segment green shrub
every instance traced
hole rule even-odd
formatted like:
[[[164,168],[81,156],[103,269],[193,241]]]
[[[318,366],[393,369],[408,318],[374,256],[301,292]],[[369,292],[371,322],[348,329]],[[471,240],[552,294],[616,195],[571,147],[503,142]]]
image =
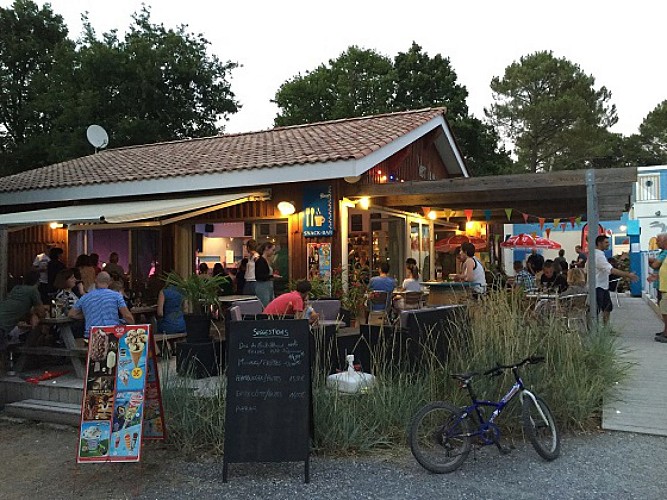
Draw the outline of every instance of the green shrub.
[[[603,400],[613,398],[616,385],[627,373],[630,365],[621,359],[616,337],[611,331],[603,329],[584,334],[568,329],[564,321],[554,316],[536,318],[528,311],[521,295],[500,291],[469,307],[467,320],[450,325],[451,335],[447,360],[437,359],[433,345],[433,338],[441,332],[432,331],[423,341],[424,356],[419,367],[409,367],[404,355],[390,354],[396,351],[385,345],[374,353],[373,363],[377,384],[372,390],[360,395],[344,395],[326,388],[325,383],[330,367],[321,365],[321,359],[329,359],[328,355],[320,356],[322,349],[331,349],[316,338],[317,355],[314,363],[313,394],[315,439],[314,446],[319,453],[344,454],[370,451],[405,445],[407,428],[412,416],[420,406],[434,400],[447,400],[459,405],[468,404],[468,397],[448,375],[455,372],[484,371],[498,363],[507,364],[531,355],[545,355],[545,363],[525,367],[520,371],[527,387],[543,397],[548,403],[562,431],[588,429],[598,424]],[[217,454],[222,452],[224,417],[224,393],[222,389],[206,397],[198,396],[181,381],[173,377],[165,381],[163,390],[169,440],[186,453],[204,451]],[[513,375],[509,371],[499,378],[476,377],[474,383],[477,396],[483,399],[498,400],[513,383]],[[513,402],[498,422],[504,432],[519,434],[518,404]]]

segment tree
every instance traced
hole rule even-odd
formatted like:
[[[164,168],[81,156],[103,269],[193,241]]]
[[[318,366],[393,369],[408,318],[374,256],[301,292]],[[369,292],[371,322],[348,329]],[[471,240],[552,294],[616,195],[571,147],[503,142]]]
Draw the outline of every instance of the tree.
[[[44,82],[51,78],[52,69],[60,57],[68,58],[74,49],[74,44],[67,39],[68,32],[61,16],[55,15],[47,3],[40,9],[37,4],[30,0],[15,0],[11,8],[0,8],[0,164],[2,168],[0,175],[10,173],[24,165],[39,161],[43,153],[43,144],[30,144],[33,137],[48,133],[50,126],[50,118],[37,104],[40,94],[44,89]]]
[[[110,133],[110,146],[115,147],[213,135],[223,130],[222,121],[240,108],[228,81],[229,74],[238,64],[231,62],[223,62],[208,53],[209,42],[202,36],[189,33],[184,25],[172,30],[151,22],[149,9],[144,8],[133,16],[133,23],[121,40],[115,30],[98,37],[84,16],[84,33],[75,50],[55,52],[60,55],[45,75],[34,79],[39,90],[34,97],[32,105],[44,123],[42,128],[26,135],[26,144],[40,155],[18,160],[17,166],[24,169],[65,160],[91,153],[93,148],[85,140],[85,130],[92,122],[101,125]]]
[[[667,99],[656,106],[645,118],[639,128],[639,137],[642,144],[642,150],[646,155],[644,164],[649,165],[662,164],[667,163]]]
[[[552,52],[541,51],[523,57],[506,68],[503,77],[494,77],[491,84],[495,102],[486,113],[494,125],[505,132],[507,138],[515,144],[519,167],[530,172],[582,168],[589,162],[600,156],[606,156],[609,151],[601,150],[606,138],[606,129],[617,122],[616,107],[610,104],[611,94],[604,86],[596,90],[594,77],[583,72],[579,66],[564,58],[556,58]]]
[[[275,121],[276,126],[293,125],[428,107],[446,106],[448,119],[469,168],[478,175],[509,171],[513,165],[507,153],[498,147],[499,138],[493,128],[468,114],[467,89],[457,82],[457,76],[448,59],[438,54],[432,58],[414,41],[408,52],[401,52],[392,60],[374,51],[352,47],[338,57],[303,75],[298,75],[282,84],[276,93],[274,101],[280,109]]]

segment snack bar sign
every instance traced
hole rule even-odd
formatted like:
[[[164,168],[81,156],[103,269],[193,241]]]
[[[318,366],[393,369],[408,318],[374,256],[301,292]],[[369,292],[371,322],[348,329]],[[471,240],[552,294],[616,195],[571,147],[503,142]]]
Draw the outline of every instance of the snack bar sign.
[[[305,189],[303,199],[304,204],[303,233],[304,237],[333,236],[333,202],[332,189],[331,185],[317,185]]]

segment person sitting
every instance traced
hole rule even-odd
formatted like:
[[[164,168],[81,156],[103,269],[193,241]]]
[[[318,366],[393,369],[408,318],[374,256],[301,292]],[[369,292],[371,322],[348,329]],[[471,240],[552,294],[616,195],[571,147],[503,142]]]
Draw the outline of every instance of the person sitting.
[[[59,271],[54,280],[54,285],[57,290],[55,297],[56,304],[62,308],[62,312],[67,315],[73,306],[83,294],[83,288],[81,284],[76,278],[75,269],[70,268]],[[83,337],[84,329],[84,325],[82,321],[75,321],[71,326],[72,332],[75,338],[79,338]]]
[[[184,297],[182,293],[173,286],[169,285],[160,290],[157,300],[157,330],[161,333],[181,333],[186,331],[185,321],[183,314],[183,305]]]
[[[128,324],[134,324],[134,319],[123,297],[120,293],[109,289],[112,280],[109,274],[103,271],[97,277],[95,283],[95,288],[80,298],[69,311],[68,316],[73,319],[85,319],[85,337],[88,338],[91,326],[114,326],[120,324],[119,315]]]
[[[203,275],[208,275],[209,271],[209,268],[206,262],[201,262],[198,267],[198,274]]]
[[[90,257],[86,254],[82,254],[77,257],[75,264],[75,268],[76,266],[79,270],[83,287],[85,292],[91,291],[95,286],[95,276],[96,278],[95,269],[91,263]]]
[[[99,254],[95,253],[91,253],[89,256],[90,262],[95,271],[96,275],[97,276],[102,270],[99,263],[100,257],[99,259]]]
[[[567,289],[568,285],[566,280],[562,274],[554,272],[556,264],[552,260],[548,260],[544,263],[543,272],[539,281],[541,288],[549,292],[554,292],[561,293]]]
[[[538,278],[543,269],[545,261],[543,256],[537,253],[537,250],[533,249],[526,261],[526,267],[529,272],[534,276]]]
[[[581,268],[573,268],[568,271],[567,276],[567,282],[568,286],[566,290],[559,295],[563,297],[571,295],[586,294],[588,293],[586,285],[586,276],[584,270]]]
[[[371,292],[386,292],[389,301],[396,286],[396,280],[392,277],[388,275],[390,268],[389,264],[387,262],[383,262],[380,266],[379,271],[379,276],[371,277],[369,284],[369,288]],[[371,311],[383,311],[388,306],[384,306],[380,303],[371,303]]]
[[[58,272],[66,268],[66,264],[62,261],[64,253],[63,249],[58,247],[52,247],[49,252],[49,261],[47,265],[47,276],[48,282],[47,291],[52,297],[58,289],[53,285]]]
[[[576,245],[575,247],[575,251],[577,254],[577,259],[575,262],[575,266],[580,268],[584,268],[586,264],[588,258],[586,253],[583,251],[583,247],[580,245]]]
[[[535,282],[535,277],[529,272],[524,268],[522,261],[516,260],[513,264],[513,268],[515,272],[515,275],[513,284],[514,288],[523,288],[527,292],[531,292],[535,291],[536,287]]]
[[[416,264],[410,263],[406,265],[406,277],[402,284],[402,289],[409,292],[420,292],[421,288],[419,270]]]
[[[234,289],[231,277],[229,277],[229,274],[223,265],[223,264],[218,262],[213,266],[212,276],[220,276],[227,277],[227,279],[220,287],[220,295],[234,295]]]
[[[124,278],[124,271],[123,267],[118,264],[119,256],[117,252],[111,252],[109,256],[109,263],[105,266],[104,270],[110,274],[110,275],[116,279],[120,279]]]
[[[38,329],[40,319],[45,316],[46,310],[42,303],[38,287],[40,276],[39,270],[30,270],[25,275],[24,280],[24,284],[14,286],[8,294],[7,298],[0,303],[0,373],[5,369],[6,355],[6,351],[10,333],[16,328],[20,321],[30,315],[30,325],[33,330]]]
[[[304,316],[305,304],[308,298],[308,295],[312,288],[311,282],[303,280],[298,282],[294,291],[283,294],[272,300],[263,310],[264,314],[280,316],[293,315],[299,319]],[[312,311],[307,318],[310,324],[315,323],[319,318],[318,314]]]
[[[132,301],[130,296],[126,291],[124,282],[111,276],[111,282],[108,288],[121,294],[128,308],[131,309],[132,307]]]
[[[462,244],[460,248],[459,257],[463,262],[462,271],[455,276],[455,281],[472,283],[471,289],[474,294],[482,294],[486,292],[486,278],[484,266],[475,256],[475,248],[473,244],[467,242]]]

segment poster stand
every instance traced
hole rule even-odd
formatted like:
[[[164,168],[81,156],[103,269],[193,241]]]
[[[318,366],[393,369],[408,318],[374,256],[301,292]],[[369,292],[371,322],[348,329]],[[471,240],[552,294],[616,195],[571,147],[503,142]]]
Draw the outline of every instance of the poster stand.
[[[156,357],[150,324],[101,327],[92,327],[90,333],[77,453],[77,463],[104,462],[140,462],[142,439],[164,439],[166,434]]]

